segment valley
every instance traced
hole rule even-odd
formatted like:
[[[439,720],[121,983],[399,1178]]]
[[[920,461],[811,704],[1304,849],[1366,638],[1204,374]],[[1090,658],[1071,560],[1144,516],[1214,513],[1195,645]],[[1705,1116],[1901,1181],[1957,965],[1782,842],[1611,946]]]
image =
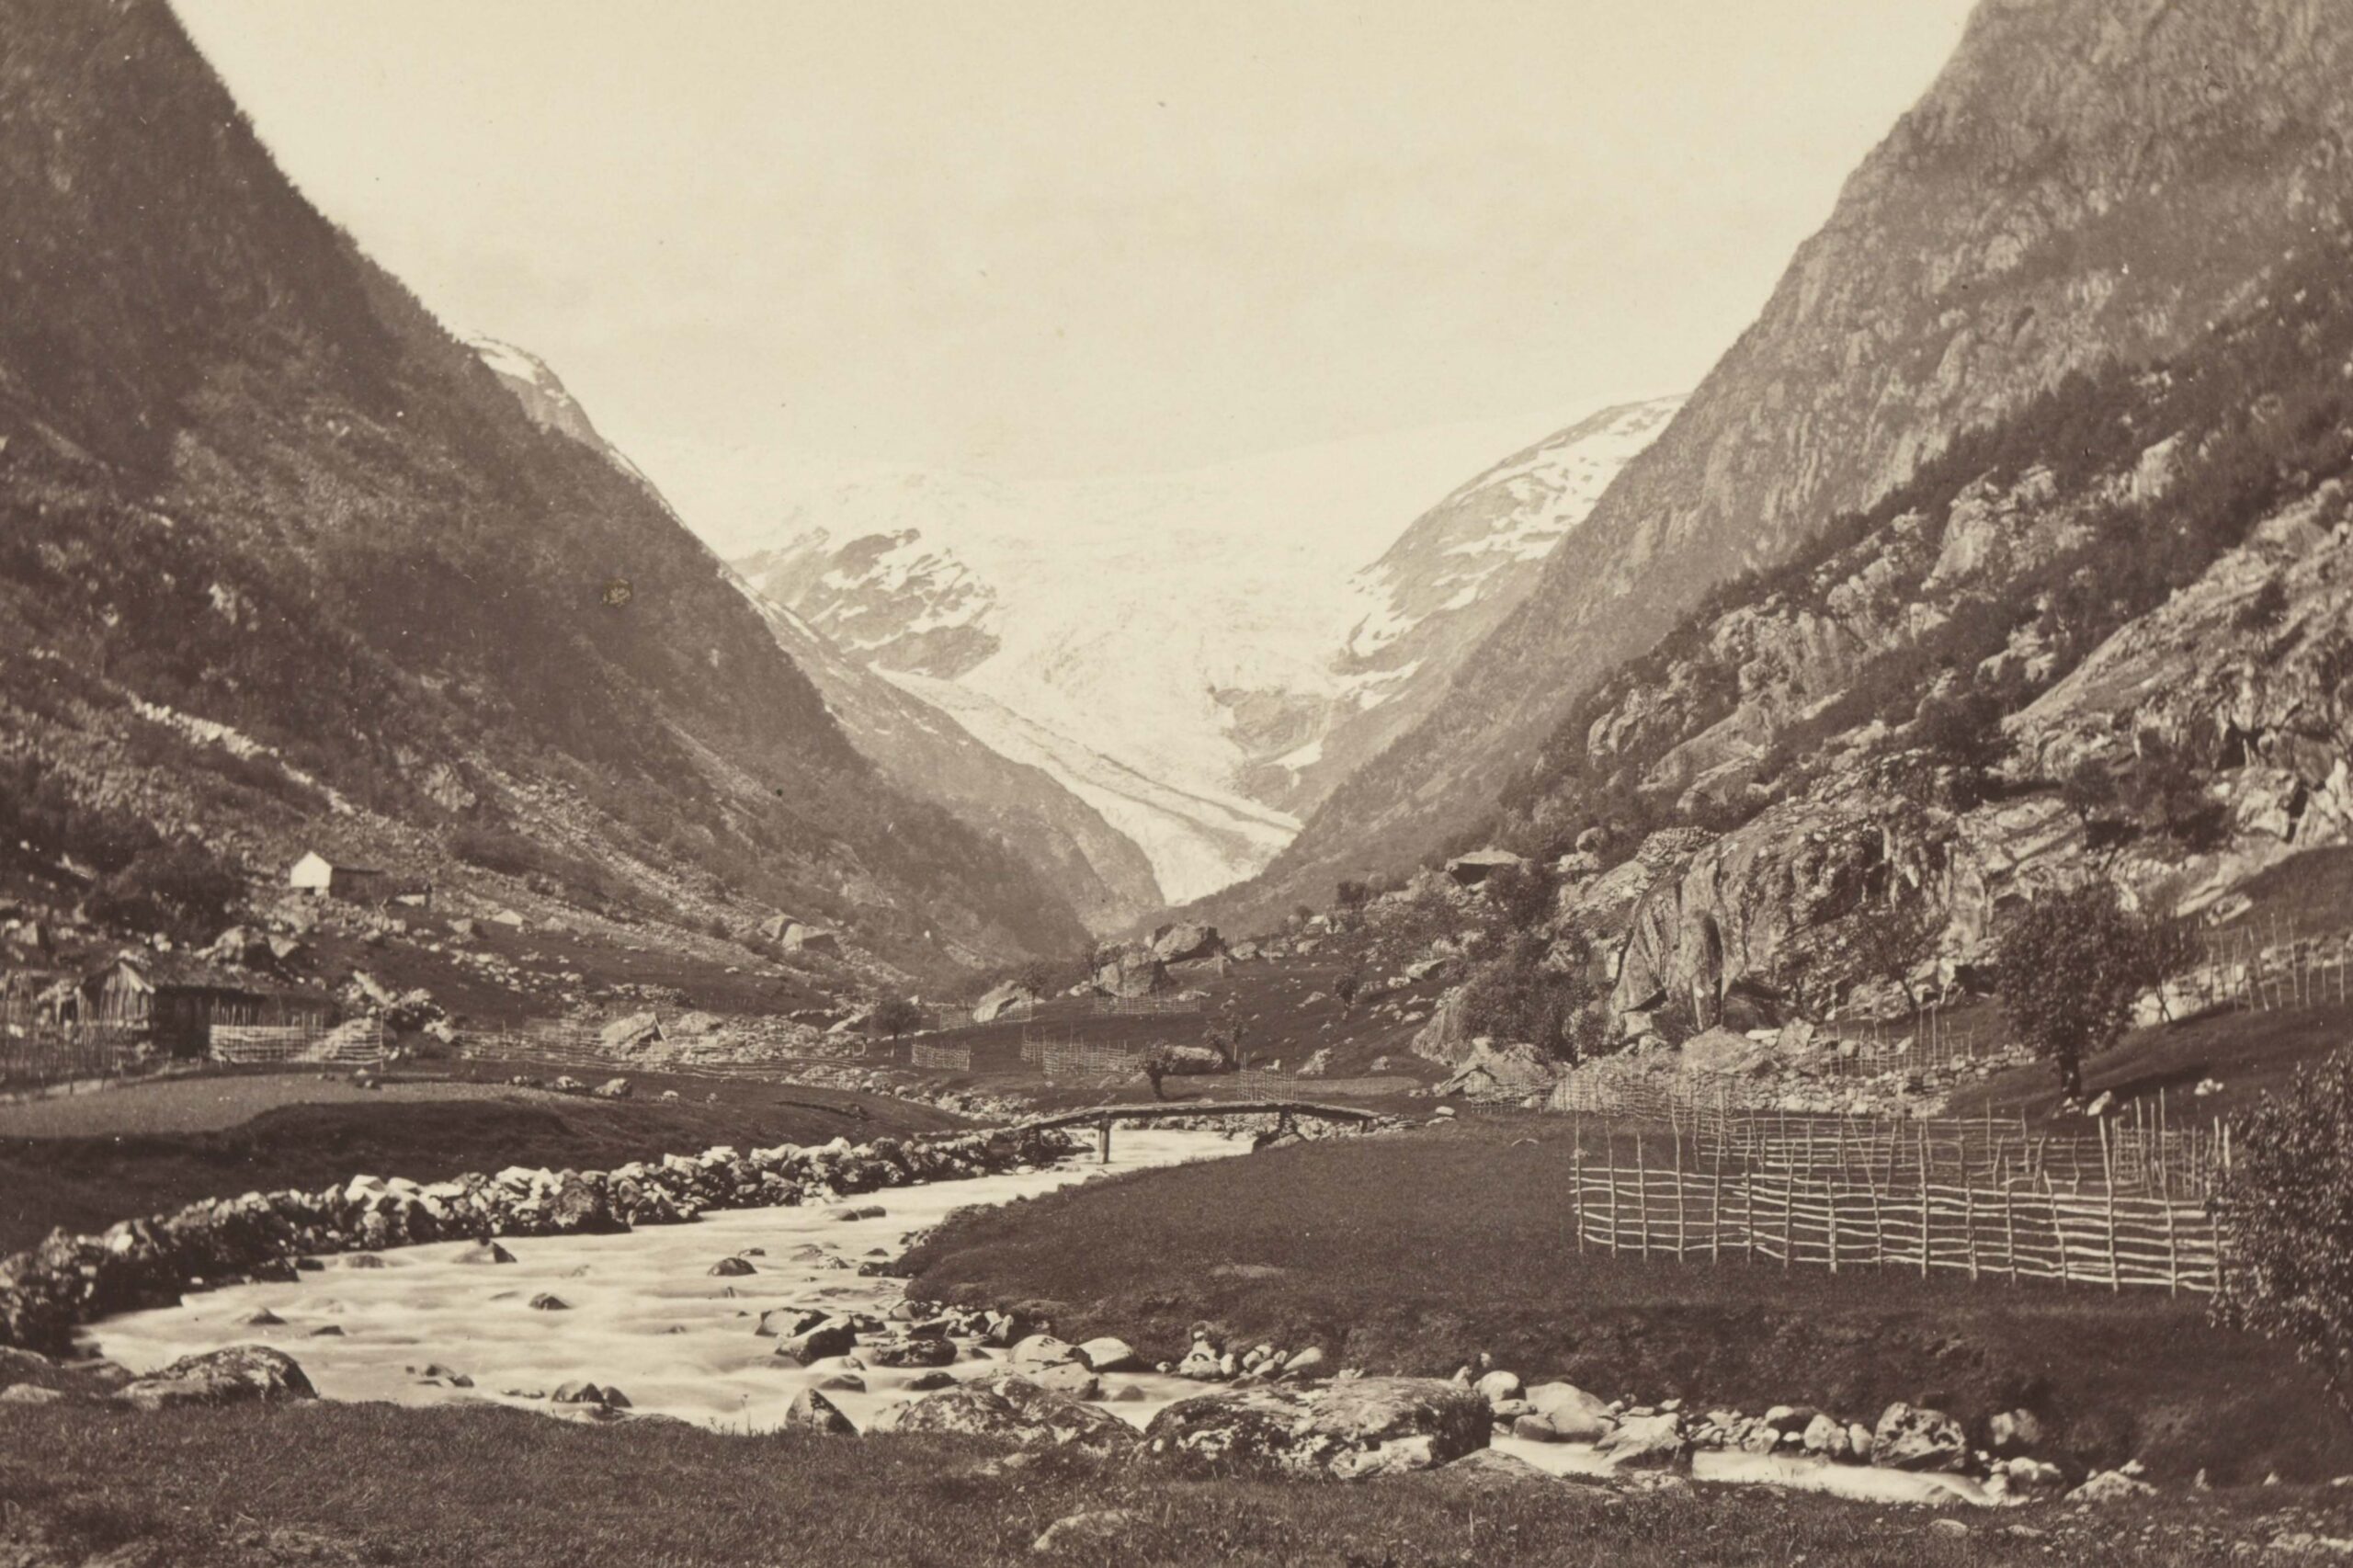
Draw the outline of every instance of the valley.
[[[256,25],[234,0],[0,0],[0,1564],[18,1568],[254,1563],[1618,1562],[2236,1564],[2353,1556],[2353,11],[2318,0],[1992,0],[1895,29],[1942,62],[1894,114],[1871,28],[1719,12],[1705,39],[1635,17],[1465,17],[1383,41],[1369,24],[1298,47],[1289,13],[901,18],[771,9],[428,19],[421,5]],[[392,137],[350,108],[395,83],[411,97]]]

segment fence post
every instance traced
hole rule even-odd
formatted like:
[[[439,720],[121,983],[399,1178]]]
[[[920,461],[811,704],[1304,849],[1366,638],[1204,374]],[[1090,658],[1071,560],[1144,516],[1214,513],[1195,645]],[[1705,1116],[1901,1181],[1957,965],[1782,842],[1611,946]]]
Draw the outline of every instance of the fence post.
[[[1822,1178],[1825,1206],[1829,1271],[1835,1276],[1839,1270],[1839,1234],[1837,1192],[1832,1176],[1825,1176]]]
[[[2111,1291],[2120,1291],[2120,1278],[2117,1234],[2116,1185],[2108,1121],[2101,1118],[2100,1122],[2107,1221],[2107,1248]]]
[[[1674,1165],[1674,1177],[1676,1188],[1676,1256],[1679,1263],[1686,1256],[1687,1236],[1687,1215],[1683,1162],[1681,1157],[1682,1141],[1679,1132],[1675,1142]]]
[[[1928,1278],[1930,1267],[1930,1233],[1931,1218],[1927,1135],[1927,1128],[1924,1122],[1920,1128],[1919,1142],[1922,1165],[1920,1229],[1920,1272],[1923,1278]]]
[[[1643,1134],[1638,1130],[1636,1133],[1636,1195],[1640,1244],[1640,1256],[1645,1260],[1649,1258],[1648,1189]]]
[[[1721,1265],[1722,1233],[1724,1220],[1723,1210],[1722,1151],[1720,1145],[1713,1155],[1711,1193],[1710,1210],[1711,1225],[1710,1233],[1711,1263]]]
[[[1573,1132],[1572,1164],[1573,1219],[1578,1253],[1582,1254],[1586,1249],[1585,1227],[1583,1218],[1584,1177],[1581,1142],[1581,1127]]]

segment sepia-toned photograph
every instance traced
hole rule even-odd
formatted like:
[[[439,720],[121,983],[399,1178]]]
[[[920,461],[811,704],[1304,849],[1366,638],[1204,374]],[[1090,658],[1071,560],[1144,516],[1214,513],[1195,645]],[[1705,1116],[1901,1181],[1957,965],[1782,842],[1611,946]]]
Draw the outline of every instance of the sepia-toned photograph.
[[[2223,1568],[2353,1562],[2353,0],[0,0],[0,1568]]]

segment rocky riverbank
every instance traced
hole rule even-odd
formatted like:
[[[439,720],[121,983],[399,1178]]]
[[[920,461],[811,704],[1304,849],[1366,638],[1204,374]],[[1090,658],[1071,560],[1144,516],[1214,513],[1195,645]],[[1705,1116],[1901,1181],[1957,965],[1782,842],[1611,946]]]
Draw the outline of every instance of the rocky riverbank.
[[[63,1355],[77,1326],[107,1314],[171,1303],[186,1291],[254,1279],[292,1279],[308,1258],[426,1242],[604,1233],[687,1221],[705,1211],[830,1202],[847,1194],[987,1175],[1061,1158],[1076,1145],[1060,1131],[997,1131],[906,1141],[886,1138],[855,1145],[843,1138],[815,1148],[788,1144],[745,1151],[725,1146],[594,1172],[515,1167],[427,1184],[364,1175],[335,1187],[256,1192],[193,1203],[169,1214],[120,1221],[98,1234],[53,1233],[38,1247],[0,1260],[0,1346]]]

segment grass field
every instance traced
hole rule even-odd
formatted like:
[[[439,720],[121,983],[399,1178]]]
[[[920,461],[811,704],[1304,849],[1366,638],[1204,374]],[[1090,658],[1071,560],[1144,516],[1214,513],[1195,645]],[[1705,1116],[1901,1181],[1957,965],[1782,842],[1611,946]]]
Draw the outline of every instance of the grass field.
[[[2049,1508],[1950,1517],[1747,1489],[1699,1488],[1608,1502],[1570,1487],[1476,1497],[1439,1475],[1331,1485],[1173,1480],[1142,1464],[1059,1454],[1014,1469],[974,1440],[726,1436],[665,1422],[585,1428],[516,1411],[320,1405],[134,1415],[86,1405],[6,1409],[0,1428],[0,1561],[45,1563],[9,1550],[38,1532],[73,1555],[122,1551],[106,1562],[207,1568],[357,1563],[501,1568],[715,1568],[788,1565],[990,1568],[1016,1563],[1224,1564],[1232,1568],[1466,1568],[1517,1562],[1647,1568],[1703,1564],[1879,1568],[1887,1563],[2201,1566],[2233,1562],[2235,1542],[2265,1542],[2289,1528],[2342,1535],[2353,1529],[2353,1497],[2283,1490],[2194,1496],[2123,1513]],[[1054,1519],[1101,1508],[1130,1513],[1114,1538],[1043,1554],[1031,1545]]]
[[[2086,1062],[2085,1082],[2087,1095],[2112,1092],[2120,1101],[2155,1101],[2162,1087],[2169,1120],[2201,1121],[2251,1110],[2266,1094],[2285,1086],[2298,1066],[2353,1043],[2353,1006],[2325,1006],[2266,1012],[2231,1010],[2133,1031],[2118,1045]],[[1956,1094],[1951,1104],[1956,1115],[1974,1115],[1989,1106],[1998,1110],[2026,1113],[2031,1121],[2049,1116],[2061,1100],[2055,1072],[2044,1062],[2010,1069]],[[2222,1092],[2202,1098],[2192,1092],[2208,1077],[2222,1085]]]
[[[483,1085],[407,1083],[373,1094],[302,1074],[173,1080],[0,1109],[0,1255],[33,1244],[55,1226],[95,1232],[118,1220],[165,1211],[199,1199],[278,1187],[327,1185],[360,1173],[428,1179],[517,1165],[594,1169],[725,1143],[750,1146],[935,1131],[961,1125],[957,1118],[907,1101],[784,1085],[631,1074],[639,1098],[612,1102]],[[665,1086],[678,1086],[680,1101],[654,1098]]]
[[[1866,1422],[1896,1399],[1929,1403],[1972,1421],[2020,1405],[2037,1410],[2058,1449],[2098,1465],[2138,1457],[2162,1475],[2254,1482],[2271,1471],[2309,1480],[2353,1470],[2353,1429],[2291,1358],[2273,1346],[2210,1327],[2198,1302],[2162,1295],[1972,1283],[1961,1277],[1643,1261],[1576,1251],[1559,1194],[1569,1177],[1572,1131],[1560,1119],[1524,1115],[1365,1140],[1340,1140],[1096,1184],[953,1221],[908,1257],[916,1294],[968,1301],[1034,1301],[1065,1339],[1116,1333],[1155,1359],[1179,1355],[1197,1319],[1293,1347],[1311,1343],[1369,1370],[1446,1375],[1483,1349],[1524,1377],[1563,1376],[1605,1396],[1724,1403],[1753,1412],[1777,1403],[1813,1403]]]

